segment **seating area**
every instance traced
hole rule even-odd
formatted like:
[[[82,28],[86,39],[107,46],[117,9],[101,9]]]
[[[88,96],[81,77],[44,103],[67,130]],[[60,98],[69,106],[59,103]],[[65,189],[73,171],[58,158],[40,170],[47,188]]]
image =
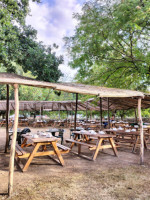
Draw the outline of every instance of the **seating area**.
[[[107,162],[111,167],[111,163],[119,161],[120,151],[129,151],[122,145],[128,144],[130,154],[136,154],[140,159],[140,164],[144,164],[144,150],[148,151],[149,133],[149,128],[148,124],[143,125],[141,110],[143,107],[144,109],[149,108],[150,95],[137,91],[124,90],[111,88],[106,88],[73,83],[65,83],[61,84],[53,83],[40,82],[23,77],[4,73],[2,76],[7,75],[7,79],[4,78],[2,83],[13,82],[16,80],[16,84],[14,84],[15,100],[11,102],[10,110],[16,114],[12,116],[13,126],[9,132],[9,117],[8,106],[9,100],[2,102],[3,108],[6,112],[6,140],[5,151],[10,152],[9,183],[13,182],[11,174],[14,172],[14,156],[15,154],[16,165],[24,172],[30,170],[34,171],[34,166],[36,170],[40,165],[44,165],[46,170],[47,163],[49,159],[62,166],[69,165],[68,158],[71,159],[76,160],[74,156],[82,157],[77,161],[82,163],[82,158],[92,161],[103,160],[108,158]],[[58,102],[42,101],[19,101],[18,94],[18,83],[31,86],[42,87],[75,94],[76,100]],[[120,118],[110,117],[114,110],[125,110],[137,108],[138,105],[138,125],[130,121],[120,121]],[[96,96],[94,104],[90,103],[91,99],[84,103],[77,98],[85,94]],[[19,111],[23,113],[27,112],[31,114],[22,119],[18,116]],[[57,119],[50,113],[46,115],[47,110],[58,112]],[[23,126],[31,130],[23,133]],[[90,165],[94,170],[95,162],[92,162]],[[72,162],[72,166],[69,167],[71,168],[77,164]],[[121,103],[125,101],[130,102],[129,104]],[[13,137],[9,137],[9,133],[13,135]],[[107,117],[104,118],[105,113],[107,113]],[[39,116],[35,114],[39,112]],[[10,142],[11,148],[8,146]],[[92,112],[95,113],[92,117]],[[12,183],[10,187],[12,189]],[[19,128],[22,130],[17,130]]]

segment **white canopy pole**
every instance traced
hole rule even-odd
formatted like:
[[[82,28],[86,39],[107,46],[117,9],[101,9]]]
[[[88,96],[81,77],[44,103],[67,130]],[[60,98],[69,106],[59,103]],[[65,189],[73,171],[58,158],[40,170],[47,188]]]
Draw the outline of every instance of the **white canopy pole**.
[[[140,131],[140,164],[142,165],[144,162],[144,146],[143,131],[143,124],[141,112],[141,98],[139,98],[138,101],[138,115],[139,119]]]
[[[14,165],[15,149],[16,142],[17,132],[18,123],[19,109],[19,105],[18,90],[18,84],[14,84],[14,89],[15,105],[15,114],[14,127],[12,139],[10,154],[9,170],[9,176],[8,191],[9,196],[11,196],[13,192],[13,181],[14,169]]]

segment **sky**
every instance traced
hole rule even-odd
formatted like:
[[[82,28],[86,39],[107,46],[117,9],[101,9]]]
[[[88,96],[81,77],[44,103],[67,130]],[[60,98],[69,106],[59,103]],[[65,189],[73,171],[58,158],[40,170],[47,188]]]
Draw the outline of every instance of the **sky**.
[[[82,4],[87,0],[41,0],[41,3],[37,3],[30,1],[30,7],[31,11],[29,16],[27,16],[26,21],[27,24],[30,25],[37,30],[37,37],[38,41],[42,41],[46,45],[51,45],[55,42],[59,47],[57,51],[57,55],[63,55],[64,57],[64,63],[59,66],[60,69],[64,75],[64,77],[60,80],[68,82],[73,80],[76,73],[76,70],[71,69],[68,65],[69,57],[65,48],[64,49],[64,44],[63,37],[68,36],[72,36],[74,33],[75,26],[77,25],[77,21],[73,18],[73,13],[80,12],[81,12]]]

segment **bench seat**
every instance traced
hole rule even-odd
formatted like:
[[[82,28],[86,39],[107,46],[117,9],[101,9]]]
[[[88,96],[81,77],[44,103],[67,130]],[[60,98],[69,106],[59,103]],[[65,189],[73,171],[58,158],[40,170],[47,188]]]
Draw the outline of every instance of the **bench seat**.
[[[66,142],[76,143],[77,144],[87,146],[91,148],[91,147],[95,147],[95,145],[90,144],[83,142],[78,141],[71,139],[66,139]]]
[[[29,157],[29,154],[31,154],[27,152],[23,149],[17,144],[16,145],[15,151],[16,153],[16,157],[22,158]]]
[[[57,146],[58,148],[66,151],[66,150],[70,150],[70,148],[65,146],[58,143],[57,142]]]

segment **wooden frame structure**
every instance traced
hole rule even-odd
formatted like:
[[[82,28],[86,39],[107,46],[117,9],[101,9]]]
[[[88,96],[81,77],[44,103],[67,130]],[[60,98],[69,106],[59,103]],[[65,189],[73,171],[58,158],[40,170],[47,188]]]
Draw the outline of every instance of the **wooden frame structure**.
[[[22,111],[38,111],[42,110],[49,111],[75,111],[76,109],[76,101],[71,100],[69,101],[19,101],[19,110]],[[78,100],[78,107],[77,109],[81,111],[92,110],[97,110],[98,112],[99,108],[96,106],[95,106],[90,103],[87,104],[85,101],[85,103]],[[7,108],[7,101],[3,100],[0,100],[0,111],[14,110],[15,105],[15,101],[14,100],[10,100],[7,98],[9,101],[9,108]]]
[[[138,113],[140,125],[140,136],[142,143],[141,141],[140,156],[140,163],[143,164],[144,158],[144,154],[143,133],[143,126],[141,112],[141,99],[144,98],[144,94],[142,92],[127,90],[118,89],[101,87],[72,83],[51,83],[47,82],[39,81],[26,77],[21,76],[14,74],[4,73],[0,73],[0,84],[12,85],[14,87],[15,105],[15,118],[13,135],[12,139],[10,155],[9,178],[8,188],[9,196],[12,195],[13,189],[13,182],[14,164],[15,150],[17,131],[18,122],[19,108],[19,104],[18,89],[19,85],[24,85],[37,87],[46,88],[73,93],[79,94],[83,94],[94,95],[100,97],[107,97],[105,98],[116,97],[122,98],[129,97],[136,97],[138,100]],[[76,107],[78,103],[78,98],[76,98]],[[77,113],[77,108],[76,110],[76,115]]]

